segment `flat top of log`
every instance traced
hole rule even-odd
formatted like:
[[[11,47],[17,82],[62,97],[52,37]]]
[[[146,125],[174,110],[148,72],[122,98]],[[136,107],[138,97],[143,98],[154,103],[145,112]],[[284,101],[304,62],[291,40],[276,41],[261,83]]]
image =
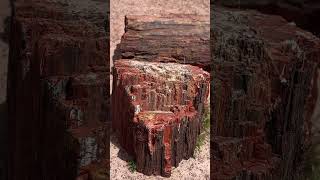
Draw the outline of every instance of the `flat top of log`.
[[[213,7],[211,19],[212,21],[211,27],[212,31],[211,37],[215,40],[211,42],[214,47],[223,46],[228,47],[230,39],[246,41],[247,44],[251,44],[256,47],[252,59],[271,59],[280,62],[289,62],[297,56],[299,50],[308,56],[315,53],[320,55],[320,40],[316,36],[309,32],[305,31],[293,24],[288,22],[280,16],[274,15],[268,15],[260,13],[254,10],[242,10],[219,7]],[[319,60],[312,58],[307,61],[319,61]],[[228,58],[224,61],[230,61],[234,58]],[[227,48],[224,48],[226,52],[231,47]],[[236,55],[238,54],[229,52],[229,54]],[[261,56],[265,55],[265,57]]]
[[[202,15],[182,14],[170,14],[166,15],[159,16],[141,15],[128,15],[125,17],[126,27],[131,28],[137,29],[137,27],[141,25],[140,30],[145,30],[146,26],[141,26],[143,25],[147,25],[151,26],[149,27],[150,29],[160,27],[158,26],[164,25],[162,26],[169,25],[181,25],[185,24],[186,25],[188,24],[194,26],[205,25],[209,25],[211,20],[207,17],[209,16]]]
[[[152,62],[143,61],[127,60],[119,60],[115,62],[115,67],[119,69],[121,69],[125,72],[137,72],[141,74],[146,74],[146,75],[159,78],[159,77],[163,77],[168,81],[182,81],[190,79],[204,80],[208,80],[210,78],[210,74],[202,69],[198,67],[185,64],[172,63]]]
[[[104,14],[105,17],[108,12],[109,14],[109,1],[88,0],[16,0],[15,3],[16,6],[25,6],[23,7],[31,6],[29,7],[36,6],[41,6],[44,8],[50,8],[54,7],[59,8],[63,8],[60,10],[64,10],[67,14],[67,12],[74,14],[85,15],[90,15],[94,16],[98,14]],[[36,10],[38,9],[33,9]]]
[[[32,18],[52,20],[67,21],[71,22],[77,20],[81,20],[88,21],[84,23],[91,23],[92,25],[96,25],[96,29],[103,29],[107,32],[110,32],[106,27],[108,21],[109,5],[108,1],[81,0],[18,0],[14,2],[14,10],[16,18]]]

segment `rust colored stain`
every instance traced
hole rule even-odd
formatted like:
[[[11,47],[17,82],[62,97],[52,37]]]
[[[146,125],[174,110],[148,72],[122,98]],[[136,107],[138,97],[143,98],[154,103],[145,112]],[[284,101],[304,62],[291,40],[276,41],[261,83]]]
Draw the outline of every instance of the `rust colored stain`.
[[[164,172],[167,173],[171,173],[172,164],[171,161],[172,153],[171,155],[171,150],[172,134],[172,127],[169,125],[168,125],[164,127],[164,133],[163,142],[165,150],[164,151],[164,160],[165,158],[164,167]]]

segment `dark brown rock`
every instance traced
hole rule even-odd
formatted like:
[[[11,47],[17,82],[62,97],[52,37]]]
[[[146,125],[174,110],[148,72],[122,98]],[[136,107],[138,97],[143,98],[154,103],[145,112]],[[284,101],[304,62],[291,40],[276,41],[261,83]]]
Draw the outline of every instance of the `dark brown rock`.
[[[279,15],[286,19],[287,21],[295,23],[298,26],[320,37],[320,27],[317,22],[320,16],[320,3],[316,0],[258,0],[260,1],[244,0],[239,1],[237,0],[215,0],[215,4],[223,5],[223,6],[236,8],[247,9],[255,9],[267,14]]]
[[[108,30],[104,24],[108,22],[107,15],[108,4],[82,0],[88,7],[82,7],[80,2],[70,0],[63,3],[59,1],[48,1],[33,0],[29,1],[15,1],[14,6],[14,16],[12,17],[9,71],[8,81],[9,129],[10,134],[9,179],[15,180],[28,179],[76,179],[77,176],[91,180],[96,172],[109,173],[109,133],[108,128],[109,110],[109,55]],[[108,174],[104,176],[108,179]]]
[[[319,39],[310,33],[304,31],[289,23],[279,16],[264,15],[254,11],[245,11],[218,7],[212,9],[211,41],[213,64],[212,70],[213,86],[211,94],[212,121],[211,158],[212,171],[210,176],[214,179],[303,179],[303,169],[304,152],[308,149],[310,141],[310,118],[314,111],[316,96],[313,90],[316,85],[317,74],[316,69],[319,63],[320,43]]]
[[[184,15],[169,15],[165,16],[126,16],[126,31],[122,38],[121,42],[115,52],[115,60],[120,58],[125,59],[132,59],[144,61],[148,61],[175,62],[195,65],[203,68],[209,71],[210,65],[210,43],[209,45],[210,38],[209,33],[210,29],[208,16]]]

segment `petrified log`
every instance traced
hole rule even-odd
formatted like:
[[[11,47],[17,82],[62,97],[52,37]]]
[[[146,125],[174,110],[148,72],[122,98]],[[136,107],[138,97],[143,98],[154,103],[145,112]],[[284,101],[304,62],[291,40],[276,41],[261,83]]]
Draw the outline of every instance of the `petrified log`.
[[[106,110],[108,105],[105,97],[108,92],[106,88],[107,84],[107,73],[87,73],[89,74],[76,75],[64,77],[52,76],[42,81],[43,97],[42,101],[43,111],[43,116],[42,128],[46,130],[40,134],[45,138],[41,141],[43,145],[40,153],[43,163],[52,162],[43,165],[45,178],[49,175],[53,175],[60,178],[73,178],[76,176],[85,174],[90,178],[94,172],[103,168],[106,173],[109,153],[108,138],[108,127],[106,123],[108,115]]]
[[[277,1],[271,0],[258,0],[260,1],[244,0],[239,1],[237,0],[215,0],[215,4],[223,5],[223,6],[236,8],[247,9],[255,9],[268,14],[279,15],[283,17],[290,22],[294,22],[298,26],[320,37],[320,27],[318,23],[318,19],[320,18],[320,3],[316,0],[275,0]]]
[[[198,67],[173,63],[167,63],[138,61],[133,60],[119,60],[114,63],[114,79],[112,99],[112,125],[121,145],[130,154],[135,158],[138,171],[148,175],[154,174],[155,175],[170,176],[172,166],[177,166],[182,159],[187,159],[193,156],[198,135],[200,131],[204,105],[207,99],[209,92],[209,73]]]
[[[213,64],[212,70],[213,85],[211,98],[212,118],[212,132],[211,147],[212,167],[211,178],[216,179],[299,179],[303,178],[302,166],[305,152],[309,146],[310,136],[310,119],[313,113],[317,95],[316,90],[317,68],[320,55],[320,42],[318,38],[311,34],[300,29],[278,16],[264,15],[254,11],[244,11],[233,9],[227,9],[219,7],[213,7],[211,25],[211,40]]]
[[[210,30],[209,20],[209,16],[183,15],[168,15],[166,16],[127,16],[126,19],[125,33],[122,38],[121,42],[115,52],[115,59],[132,59],[144,61],[150,61],[173,62],[196,65],[205,69],[205,70],[209,70],[210,66],[210,38],[209,34]]]
[[[112,101],[112,124],[120,143],[136,160],[138,171],[148,175],[170,176],[172,166],[178,166],[179,162],[192,156],[195,148],[197,137],[200,132],[204,106],[207,101],[209,90],[209,74],[202,69],[210,70],[209,23],[209,18],[205,16],[185,15],[169,15],[165,16],[126,16],[126,31],[116,50],[114,58],[115,62]]]
[[[109,157],[108,111],[109,87],[109,47],[106,24],[108,4],[84,0],[80,3],[87,3],[89,7],[79,6],[76,1],[58,2],[33,0],[31,1],[15,1],[14,6],[14,14],[12,18],[8,83],[9,127],[10,136],[9,179],[15,180],[26,179],[74,179],[78,176],[92,178],[93,174],[101,169],[108,171]]]

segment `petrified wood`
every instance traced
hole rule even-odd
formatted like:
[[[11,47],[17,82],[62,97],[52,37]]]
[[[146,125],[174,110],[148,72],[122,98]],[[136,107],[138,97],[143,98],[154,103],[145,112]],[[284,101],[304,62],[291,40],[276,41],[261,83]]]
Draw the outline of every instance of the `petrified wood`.
[[[93,178],[94,174],[102,169],[108,173],[109,159],[108,109],[109,89],[109,50],[107,22],[107,3],[98,2],[87,0],[75,1],[71,0],[65,1],[48,1],[36,0],[24,1],[14,1],[14,16],[12,17],[10,50],[9,73],[8,78],[9,130],[10,134],[9,179],[15,180],[28,179],[53,179],[76,179],[77,176],[82,177]],[[88,4],[88,7],[82,7],[81,3]]]
[[[209,16],[183,15],[168,15],[166,16],[127,16],[126,19],[125,33],[122,38],[121,42],[118,46],[115,53],[115,60],[122,58],[123,59],[132,59],[144,61],[150,61],[173,62],[196,65],[205,69],[205,70],[209,70],[210,66],[210,33]]]
[[[201,128],[201,122],[203,114],[203,110],[209,94],[209,73],[198,67],[189,65],[184,65],[176,63],[169,63],[138,61],[133,60],[121,60],[115,61],[112,101],[112,126],[119,139],[120,144],[125,148],[125,150],[135,158],[138,171],[148,175],[155,175],[170,176],[172,166],[177,166],[181,160],[190,158],[194,152],[197,138]]]
[[[85,174],[89,177],[92,177],[93,173],[102,169],[107,173],[107,166],[109,153],[108,126],[106,123],[108,116],[108,106],[106,98],[107,94],[107,81],[106,77],[109,73],[95,73],[91,72],[86,74],[67,76],[62,77],[56,76],[52,76],[45,79],[41,82],[42,95],[43,99],[40,100],[43,107],[42,122],[42,127],[45,131],[42,132],[43,139],[41,139],[42,147],[40,154],[43,159],[41,159],[43,163],[42,167],[44,171],[44,176],[47,177],[53,176],[61,178],[73,178],[76,176]]]
[[[213,84],[211,98],[212,118],[211,161],[212,168],[211,177],[218,180],[223,179],[303,179],[303,155],[310,143],[310,119],[313,113],[317,95],[316,90],[317,69],[320,55],[320,40],[310,33],[302,30],[278,16],[264,15],[254,11],[243,11],[235,9],[227,9],[215,6],[212,11],[211,38],[212,57],[213,63],[212,72]]]
[[[287,21],[295,23],[298,26],[314,34],[319,37],[320,35],[320,26],[318,20],[320,17],[320,3],[316,0],[275,0],[277,1],[271,0],[258,0],[260,1],[244,0],[239,1],[237,0],[217,0],[213,3],[229,7],[245,9],[255,9],[267,14],[279,15],[285,18]]]

